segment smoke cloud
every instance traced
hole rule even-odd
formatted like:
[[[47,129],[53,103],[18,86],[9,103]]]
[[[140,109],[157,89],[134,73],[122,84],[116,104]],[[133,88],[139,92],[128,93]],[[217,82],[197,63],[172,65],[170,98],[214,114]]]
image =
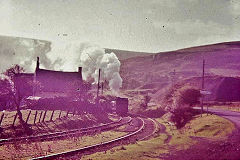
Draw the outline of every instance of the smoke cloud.
[[[11,94],[12,91],[14,93],[15,92],[14,85],[11,79],[7,76],[3,74],[0,74],[0,79],[1,83],[0,86],[1,90],[1,94],[4,95]]]
[[[16,64],[18,64],[24,68],[26,72],[34,72],[36,65],[36,61],[35,61],[37,56],[40,55],[41,59],[43,59],[45,63],[44,64],[47,68],[51,63],[49,59],[47,58],[45,53],[49,51],[50,49],[50,43],[46,41],[37,40],[21,38],[5,37],[1,36],[0,39],[0,58],[1,56],[0,63],[0,71],[2,72]]]
[[[107,81],[109,85],[110,90],[115,94],[117,94],[119,90],[122,86],[122,79],[119,73],[120,67],[120,62],[117,57],[114,53],[106,53],[104,49],[96,45],[89,43],[81,43],[75,42],[67,44],[61,43],[62,42],[53,43],[51,52],[46,55],[51,62],[54,70],[71,71],[76,71],[80,65],[82,67],[83,79],[97,84],[98,78],[98,73],[101,68],[101,79],[100,77],[101,82]]]
[[[34,73],[36,65],[36,60],[39,55],[40,59],[40,68],[50,69],[64,71],[77,71],[79,66],[81,66],[83,74],[83,79],[93,83],[97,83],[98,79],[98,70],[101,69],[101,82],[108,82],[110,90],[114,93],[117,94],[122,85],[122,79],[119,73],[120,67],[120,62],[117,57],[114,53],[106,53],[104,49],[96,45],[89,43],[82,43],[76,42],[66,43],[66,41],[55,41],[52,43],[45,41],[32,39],[20,38],[7,37],[1,36],[0,39],[0,69],[2,73],[7,69],[11,67],[15,64],[18,64],[24,68],[26,72]]]

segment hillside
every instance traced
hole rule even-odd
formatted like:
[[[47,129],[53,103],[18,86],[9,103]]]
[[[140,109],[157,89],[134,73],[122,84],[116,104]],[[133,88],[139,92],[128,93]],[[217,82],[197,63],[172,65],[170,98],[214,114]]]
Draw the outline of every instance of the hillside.
[[[159,52],[159,53],[147,56],[130,58],[128,59],[122,60],[121,70],[121,74],[123,78],[123,89],[128,91],[128,93],[135,93],[133,94],[142,93],[153,93],[152,97],[157,99],[161,99],[171,86],[184,80],[189,79],[193,77],[200,77],[202,74],[202,62],[204,57],[206,64],[205,66],[206,76],[219,77],[235,77],[240,75],[240,42],[225,42],[227,43],[222,43],[203,46],[188,48],[183,49],[169,52]],[[200,82],[195,87],[200,87]],[[209,83],[215,83],[214,80]]]
[[[145,56],[153,55],[153,53],[142,52],[130,51],[121,50],[115,49],[111,49],[105,48],[106,53],[109,53],[114,52],[118,58],[120,60],[124,60],[130,58],[136,57]]]

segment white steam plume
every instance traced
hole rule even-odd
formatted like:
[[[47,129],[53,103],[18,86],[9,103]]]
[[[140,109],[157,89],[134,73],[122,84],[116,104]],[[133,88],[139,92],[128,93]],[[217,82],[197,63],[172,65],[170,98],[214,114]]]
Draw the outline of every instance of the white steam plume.
[[[27,72],[34,72],[36,65],[36,57],[40,55],[40,58],[44,61],[43,66],[44,64],[47,68],[49,64],[50,66],[50,62],[47,58],[45,53],[49,51],[50,49],[50,43],[45,41],[37,40],[22,38],[18,38],[10,37],[0,36],[0,58],[1,56],[0,63],[0,72],[2,72],[16,64],[18,64],[23,67],[26,71]]]
[[[17,38],[0,36],[0,68],[1,72],[3,72],[14,64],[18,64],[24,68],[28,72],[33,72],[35,71],[37,55],[40,57],[40,67],[50,69],[66,71],[77,71],[79,66],[82,66],[83,70],[83,78],[88,81],[92,81],[93,80],[96,84],[98,77],[98,69],[101,68],[101,81],[108,81],[109,87],[113,93],[117,94],[122,85],[122,79],[119,73],[120,67],[120,62],[117,57],[114,53],[105,53],[105,49],[99,47],[99,46],[88,43],[72,43],[66,44],[65,42],[55,41],[51,46],[51,43],[46,41],[30,39],[22,38]]]
[[[110,90],[115,94],[117,94],[119,90],[122,86],[122,79],[119,73],[120,67],[120,62],[117,57],[114,53],[105,53],[105,49],[99,47],[99,46],[88,43],[72,43],[65,45],[59,42],[53,44],[52,51],[46,55],[51,61],[53,65],[55,70],[72,71],[76,71],[80,65],[82,67],[83,75],[83,79],[89,81],[94,80],[95,84],[98,79],[98,73],[99,67],[101,70],[101,81],[107,81],[109,85]]]

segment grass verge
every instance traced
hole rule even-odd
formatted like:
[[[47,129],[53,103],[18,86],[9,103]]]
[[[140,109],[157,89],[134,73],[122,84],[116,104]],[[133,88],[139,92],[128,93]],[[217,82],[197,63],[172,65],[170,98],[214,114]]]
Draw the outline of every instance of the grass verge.
[[[36,157],[50,154],[62,152],[76,148],[80,148],[86,146],[95,144],[107,141],[117,137],[125,135],[127,133],[122,132],[108,131],[99,134],[93,135],[87,135],[76,137],[70,137],[66,139],[48,141],[40,142],[35,142],[31,143],[31,142],[23,144],[15,143],[17,144],[11,144],[0,146],[0,159],[31,159],[32,157]]]
[[[209,106],[209,108],[213,108],[218,109],[227,110],[231,111],[240,112],[240,104],[233,105],[229,104],[231,105],[217,105]]]
[[[223,118],[213,115],[209,115],[203,114],[203,116],[198,115],[194,117],[194,119],[189,122],[181,129],[177,129],[173,124],[169,123],[166,116],[156,119],[159,123],[163,124],[167,129],[161,133],[156,137],[146,141],[142,141],[135,144],[131,144],[122,146],[115,147],[112,149],[105,152],[98,152],[91,155],[87,155],[81,158],[84,159],[97,159],[101,160],[112,159],[110,160],[129,159],[151,160],[160,159],[164,159],[164,155],[174,151],[186,149],[195,144],[202,138],[213,140],[217,140],[226,138],[230,134],[231,134],[234,129],[234,124],[227,120]]]

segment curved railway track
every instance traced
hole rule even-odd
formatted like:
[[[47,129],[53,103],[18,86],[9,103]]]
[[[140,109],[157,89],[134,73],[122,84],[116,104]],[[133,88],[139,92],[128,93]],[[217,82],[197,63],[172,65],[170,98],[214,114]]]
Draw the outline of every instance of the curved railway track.
[[[75,156],[79,154],[82,154],[79,156],[77,156],[78,158],[82,156],[84,153],[85,151],[85,154],[90,154],[102,148],[103,149],[107,147],[108,149],[109,147],[111,148],[120,144],[117,143],[124,144],[126,144],[133,143],[139,140],[144,140],[155,134],[157,131],[158,124],[157,126],[156,123],[153,119],[144,119],[139,117],[137,118],[140,124],[140,125],[136,130],[125,135],[105,142],[92,145],[83,147],[81,148],[75,149],[68,151],[55,154],[48,155],[34,158],[31,160],[40,160],[45,159],[43,160],[56,159],[76,159],[76,157],[75,158],[71,158],[69,157]]]
[[[96,126],[84,128],[70,130],[68,131],[56,132],[47,134],[43,134],[34,136],[30,136],[15,138],[4,139],[0,139],[0,145],[15,143],[20,141],[22,142],[27,141],[25,142],[29,141],[33,142],[34,141],[43,141],[60,138],[65,138],[68,136],[72,136],[80,134],[84,134],[95,131],[102,130],[100,131],[108,130],[131,122],[133,118],[129,117],[123,117],[125,118],[120,117],[117,121],[114,121]]]
[[[140,141],[148,139],[150,137],[152,137],[156,132],[157,134],[159,127],[158,129],[158,125],[155,120],[154,120],[150,118],[148,118],[148,121],[151,121],[147,123],[153,123],[148,125],[151,125],[150,127],[153,127],[155,129],[153,131],[146,136],[142,137],[144,138],[139,139]],[[148,129],[148,131],[152,130],[150,129]],[[146,122],[145,123],[146,125]],[[148,127],[149,128],[149,126]]]

